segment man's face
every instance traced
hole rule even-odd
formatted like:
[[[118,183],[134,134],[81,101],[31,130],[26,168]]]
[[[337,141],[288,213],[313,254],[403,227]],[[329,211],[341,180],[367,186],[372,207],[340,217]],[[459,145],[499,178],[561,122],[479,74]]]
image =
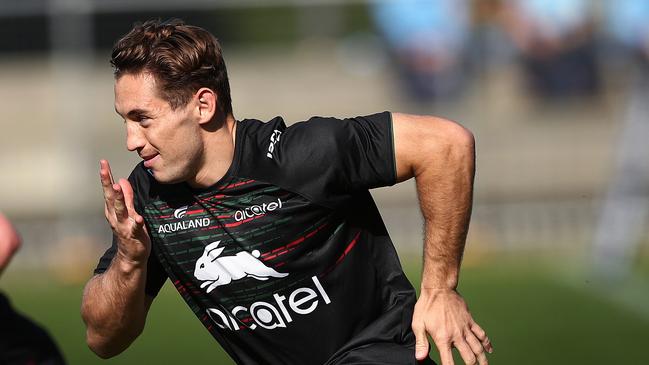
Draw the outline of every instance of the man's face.
[[[148,73],[124,74],[115,81],[115,110],[125,121],[127,136],[127,148],[131,151],[135,151],[145,160],[144,164],[153,174],[156,180],[162,183],[174,183],[191,180],[195,178],[201,162],[203,147],[195,104],[193,99],[185,106],[173,110],[168,102],[159,97],[156,87],[156,79]]]

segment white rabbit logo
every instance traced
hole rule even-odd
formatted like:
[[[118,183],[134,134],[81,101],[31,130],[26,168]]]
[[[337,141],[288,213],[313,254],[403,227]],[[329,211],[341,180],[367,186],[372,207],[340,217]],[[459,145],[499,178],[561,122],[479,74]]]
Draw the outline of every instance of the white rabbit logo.
[[[260,252],[255,249],[252,254],[245,251],[239,252],[233,256],[218,257],[225,247],[218,247],[220,241],[216,241],[206,246],[202,256],[196,261],[194,275],[199,280],[204,282],[199,287],[204,288],[207,286],[206,292],[209,293],[218,286],[229,284],[231,281],[241,279],[245,277],[251,277],[258,280],[266,280],[270,277],[281,278],[287,276],[289,273],[280,273],[268,267],[258,259]]]

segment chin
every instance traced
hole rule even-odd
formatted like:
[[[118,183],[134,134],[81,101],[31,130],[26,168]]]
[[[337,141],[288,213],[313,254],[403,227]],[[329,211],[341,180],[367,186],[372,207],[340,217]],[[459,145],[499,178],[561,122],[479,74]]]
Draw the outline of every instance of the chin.
[[[180,183],[186,180],[181,179],[176,179],[170,178],[160,177],[155,174],[153,176],[158,183],[165,184],[173,184]]]
[[[177,174],[173,174],[165,173],[159,170],[149,169],[149,173],[153,176],[156,181],[162,184],[174,184],[183,182],[187,180],[187,178],[181,175]]]

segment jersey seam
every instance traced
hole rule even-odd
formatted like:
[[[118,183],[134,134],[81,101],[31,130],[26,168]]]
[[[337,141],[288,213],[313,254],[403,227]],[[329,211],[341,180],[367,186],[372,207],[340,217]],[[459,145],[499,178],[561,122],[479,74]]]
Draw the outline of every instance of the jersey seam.
[[[392,181],[391,185],[393,185],[397,183],[397,170],[396,151],[395,144],[394,123],[393,116],[392,112],[388,112],[390,119],[389,128],[390,126],[389,130],[391,137],[391,147],[392,165],[393,169],[392,174]]]

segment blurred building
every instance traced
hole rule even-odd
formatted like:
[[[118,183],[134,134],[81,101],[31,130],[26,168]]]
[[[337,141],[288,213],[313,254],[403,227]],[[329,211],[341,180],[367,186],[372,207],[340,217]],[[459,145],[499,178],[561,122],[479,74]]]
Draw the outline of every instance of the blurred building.
[[[618,280],[626,279],[632,272],[642,244],[649,236],[649,166],[645,157],[649,155],[646,139],[649,134],[649,105],[647,101],[649,97],[649,2],[644,0],[620,0],[607,2],[603,16],[604,34],[608,43],[608,51],[614,52],[616,61],[630,71],[624,90],[625,95],[624,106],[621,113],[621,129],[617,138],[612,177],[600,213],[593,245],[594,270],[601,275]],[[620,55],[626,56],[620,60]]]

